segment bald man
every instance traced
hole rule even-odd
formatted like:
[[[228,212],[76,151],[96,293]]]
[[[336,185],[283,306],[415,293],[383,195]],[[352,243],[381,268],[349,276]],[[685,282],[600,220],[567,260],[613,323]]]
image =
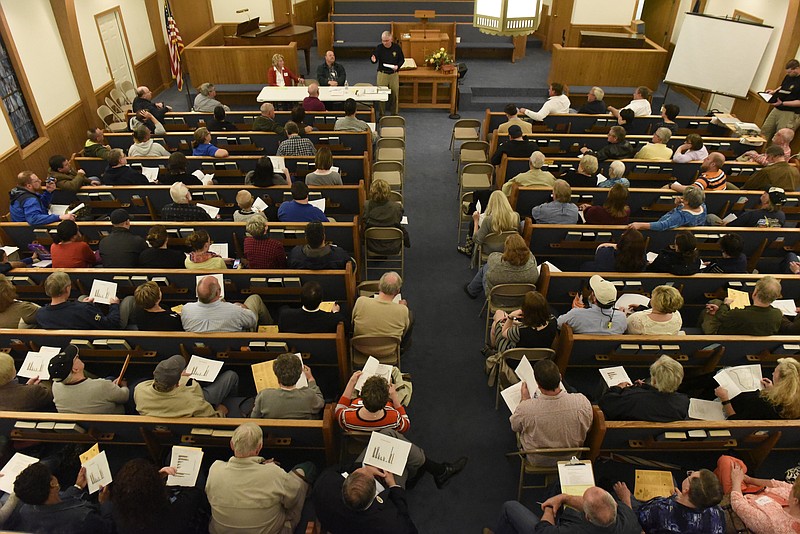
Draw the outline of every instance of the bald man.
[[[316,111],[326,111],[325,104],[319,99],[320,87],[316,82],[309,84],[307,90],[309,95],[303,100],[302,105],[304,110],[313,112]]]
[[[136,96],[132,104],[132,111],[137,114],[141,111],[147,111],[153,115],[159,122],[163,122],[165,114],[173,109],[171,107],[166,105],[162,102],[155,103],[151,101],[153,95],[150,89],[146,86],[141,86],[136,89]],[[155,129],[154,124],[151,130],[151,131]]]
[[[727,178],[722,168],[725,163],[725,159],[724,155],[718,152],[711,152],[703,161],[700,168],[701,173],[692,185],[696,186],[705,191],[720,191],[727,189]],[[664,187],[680,193],[682,193],[688,187],[676,181]]]
[[[224,302],[221,297],[221,287],[216,277],[212,276],[205,276],[197,283],[197,291],[198,301],[184,305],[181,315],[182,324],[185,331],[196,332],[225,332],[256,331],[259,324],[274,324],[270,314],[259,295],[252,295],[248,297],[244,304]]]
[[[274,118],[275,116],[275,109],[272,103],[263,103],[260,108],[260,116],[256,117],[253,123],[252,130],[257,131],[273,132],[281,135],[285,135],[285,133],[283,125],[277,123]]]

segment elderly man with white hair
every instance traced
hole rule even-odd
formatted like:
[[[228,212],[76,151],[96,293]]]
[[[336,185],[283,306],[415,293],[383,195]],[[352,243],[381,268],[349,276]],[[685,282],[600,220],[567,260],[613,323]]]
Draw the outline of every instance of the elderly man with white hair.
[[[399,70],[405,60],[404,54],[401,47],[394,41],[391,31],[384,31],[381,35],[381,43],[374,50],[370,59],[373,64],[377,64],[377,86],[388,86],[390,90],[389,100],[390,104],[390,112],[396,116],[399,112]],[[379,108],[381,116],[385,115],[386,104],[380,101]]]
[[[261,428],[253,423],[245,423],[236,428],[229,444],[234,454],[228,461],[217,460],[211,465],[205,489],[212,512],[209,530],[210,534],[233,533],[287,534],[294,531],[300,521],[303,506],[309,487],[308,481],[314,473],[314,465],[307,461],[298,465],[288,473],[274,461],[259,456],[263,445],[263,433]]]
[[[667,145],[671,137],[672,133],[670,129],[666,127],[659,127],[652,136],[652,142],[647,144],[643,147],[634,155],[634,159],[663,160],[668,160],[672,158],[673,152]]]
[[[551,188],[555,182],[555,178],[553,174],[548,171],[541,170],[545,163],[545,157],[543,153],[539,151],[534,151],[529,158],[529,170],[518,174],[504,184],[502,188],[503,193],[509,196],[511,193],[513,183],[517,183],[521,187],[546,187]]]
[[[275,108],[273,104],[266,102],[260,106],[260,115],[255,118],[252,126],[252,130],[257,131],[273,132],[280,135],[285,135],[284,126],[275,121]]]
[[[170,188],[170,195],[173,202],[164,206],[161,211],[161,220],[166,221],[210,221],[211,217],[203,208],[198,205],[190,203],[191,199],[191,195],[187,187],[181,182],[174,182]]]
[[[402,283],[402,279],[398,273],[392,271],[382,274],[379,283],[379,294],[373,297],[362,296],[357,299],[352,312],[354,335],[367,335],[394,336],[402,339],[401,347],[405,348],[409,341],[413,321],[406,301],[399,298]]]
[[[198,301],[185,304],[182,310],[181,319],[184,330],[191,332],[227,332],[256,331],[258,324],[274,324],[270,315],[260,296],[256,294],[249,296],[244,303],[230,303],[221,299],[221,286],[215,276],[204,276],[197,285],[197,293]]]
[[[208,112],[213,113],[217,106],[222,106],[227,113],[231,109],[216,99],[217,92],[214,84],[209,82],[201,84],[198,88],[198,93],[195,98],[193,108],[197,112]]]

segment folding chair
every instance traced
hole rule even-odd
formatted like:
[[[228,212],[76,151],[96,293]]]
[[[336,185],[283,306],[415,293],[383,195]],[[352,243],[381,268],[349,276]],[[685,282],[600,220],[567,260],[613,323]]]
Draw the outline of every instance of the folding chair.
[[[102,105],[97,108],[97,114],[101,119],[106,129],[111,132],[125,132],[128,128],[127,122],[120,122],[114,112],[106,105]]]
[[[455,122],[451,135],[449,150],[451,151],[452,160],[455,160],[455,145],[457,141],[462,141],[479,140],[480,138],[481,121],[474,119],[460,119]]]
[[[127,99],[124,93],[119,89],[115,87],[110,92],[110,97],[124,113],[132,112],[132,104]]]
[[[489,143],[485,141],[465,141],[460,146],[456,169],[457,171],[462,164],[477,163],[489,163]]]
[[[401,116],[384,116],[379,121],[378,125],[381,138],[396,138],[405,139],[405,119]]]
[[[388,182],[391,189],[399,191],[403,191],[404,173],[404,164],[400,161],[376,161],[372,167],[372,180],[379,178]]]
[[[128,80],[124,80],[118,84],[119,88],[125,96],[128,102],[132,103],[136,97],[136,90],[132,82]]]
[[[369,278],[370,269],[379,269],[381,264],[385,266],[385,270],[396,270],[401,277],[403,276],[404,260],[403,232],[399,228],[391,227],[370,227],[365,230],[365,277]]]
[[[472,214],[468,213],[470,204],[472,205],[474,193],[472,191],[461,194],[461,201],[459,206],[459,210],[457,238],[457,244],[461,243],[460,236],[465,229],[468,236],[469,226],[473,224]]]
[[[405,143],[403,139],[393,138],[380,138],[376,144],[376,162],[387,161],[392,161],[399,162],[404,164],[405,160]]]
[[[485,338],[485,343],[487,343],[489,338],[489,330],[493,315],[498,310],[509,312],[519,309],[524,301],[525,294],[529,291],[536,291],[535,284],[519,283],[516,284],[499,284],[492,287],[487,295],[484,307],[487,311],[486,315]]]
[[[497,233],[491,233],[486,236],[483,243],[477,245],[478,247],[478,260],[477,267],[480,268],[480,266],[488,260],[488,256],[494,251],[500,251],[504,249],[505,240],[511,235],[520,233],[515,230],[508,230]]]
[[[118,106],[114,100],[109,97],[105,97],[105,102],[114,115],[117,122],[126,122],[125,116],[125,112]]]
[[[555,360],[555,350],[548,348],[527,348],[517,347],[517,348],[506,350],[500,354],[500,364],[501,368],[505,366],[511,367],[513,361],[514,368],[524,355],[533,365],[533,362],[545,359]],[[496,391],[495,410],[498,410],[501,391],[512,384],[503,384],[501,378],[504,375],[498,371],[496,385]]]
[[[459,187],[458,198],[461,199],[465,193],[486,189],[491,189],[492,183],[492,177],[494,169],[492,165],[488,163],[471,163],[464,166],[459,172]]]
[[[400,367],[400,348],[401,338],[395,336],[359,335],[351,338],[350,343],[351,369],[358,367],[363,367],[368,357],[372,356],[379,360],[380,363],[392,365]]]

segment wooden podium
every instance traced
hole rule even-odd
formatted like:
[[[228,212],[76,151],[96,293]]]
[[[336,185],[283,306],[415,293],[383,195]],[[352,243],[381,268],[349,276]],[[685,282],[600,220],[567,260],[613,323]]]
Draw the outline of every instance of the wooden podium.
[[[433,29],[427,30],[409,30],[407,34],[401,38],[401,48],[406,58],[413,58],[418,66],[423,66],[427,56],[443,47],[446,50],[452,55],[450,48],[450,36],[446,33]]]

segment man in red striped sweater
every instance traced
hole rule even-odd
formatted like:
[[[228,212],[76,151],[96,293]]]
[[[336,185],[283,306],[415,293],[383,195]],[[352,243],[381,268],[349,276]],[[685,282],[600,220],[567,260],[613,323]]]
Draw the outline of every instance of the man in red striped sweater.
[[[383,376],[373,376],[368,378],[361,387],[360,396],[355,397],[355,388],[362,371],[356,371],[352,376],[336,406],[335,415],[341,427],[347,430],[364,431],[375,431],[385,429],[391,429],[401,432],[406,432],[410,426],[410,421],[403,406],[400,402],[394,386],[389,384]]]

